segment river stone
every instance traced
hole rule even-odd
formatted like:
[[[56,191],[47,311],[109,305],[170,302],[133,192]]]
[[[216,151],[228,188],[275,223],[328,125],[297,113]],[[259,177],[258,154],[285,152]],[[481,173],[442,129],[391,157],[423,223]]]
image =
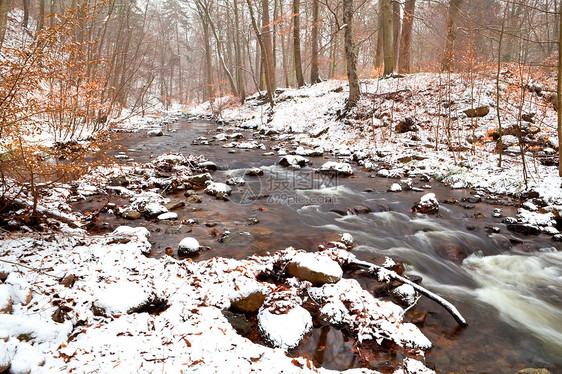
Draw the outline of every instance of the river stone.
[[[141,213],[135,210],[131,210],[127,209],[122,213],[122,217],[126,219],[132,220],[136,220],[141,218]]]
[[[185,181],[194,185],[205,185],[207,181],[212,181],[212,177],[210,173],[201,173],[203,174],[192,175],[194,176],[189,176],[185,178]]]
[[[532,235],[539,235],[541,232],[540,228],[534,225],[513,223],[514,224],[508,224],[507,227],[508,230],[523,234],[527,236]]]
[[[231,187],[226,184],[222,183],[210,182],[207,186],[204,191],[206,194],[217,197],[218,198],[222,198],[226,196],[226,195],[230,195],[232,190]]]
[[[194,195],[191,195],[186,199],[187,203],[198,203],[196,204],[202,203],[202,198],[201,196],[197,194],[192,194]]]
[[[234,313],[227,310],[223,310],[222,313],[231,325],[236,331],[239,334],[245,337],[249,336],[253,331],[253,327],[244,314],[240,313]]]
[[[292,276],[304,281],[308,281],[317,287],[327,283],[336,283],[342,278],[343,272],[340,266],[337,262],[326,257],[320,257],[313,253],[301,252],[294,256],[294,257],[287,267],[287,273]]]
[[[264,175],[264,171],[262,169],[258,168],[253,168],[251,169],[246,171],[245,175],[250,176],[260,176]]]
[[[436,254],[442,258],[449,260],[455,263],[460,265],[467,256],[467,255],[461,246],[453,243],[444,243],[439,245],[436,249]]]
[[[402,191],[402,187],[401,185],[397,183],[393,183],[388,189],[387,191],[390,192],[400,192]]]
[[[354,243],[354,240],[351,234],[347,233],[343,233],[340,238],[340,241],[344,244],[349,248],[353,247]]]
[[[171,211],[179,209],[185,206],[185,202],[183,201],[179,201],[177,202],[173,202],[163,205],[170,211]]]
[[[264,302],[267,296],[266,294],[259,290],[256,290],[247,295],[241,295],[235,299],[231,300],[231,309],[241,312],[246,313],[252,313],[257,312]]]
[[[200,168],[205,168],[205,169],[214,171],[218,169],[216,164],[214,162],[210,161],[205,161],[198,164],[199,169]]]
[[[286,155],[281,158],[279,162],[280,165],[286,167],[302,167],[306,166],[310,162],[308,159],[301,156],[295,155]]]
[[[322,173],[332,174],[340,176],[350,176],[354,174],[353,170],[350,164],[343,162],[339,162],[329,161],[320,166],[319,172]]]
[[[520,370],[516,373],[519,374],[552,374],[550,371],[544,368],[526,368],[521,370]]]
[[[437,214],[439,211],[439,204],[434,193],[429,193],[421,197],[420,202],[417,202],[412,208],[413,213],[431,214]]]
[[[160,129],[156,129],[154,130],[149,130],[147,133],[148,136],[157,137],[163,136],[164,135],[162,130]]]
[[[187,238],[182,239],[178,246],[178,255],[183,255],[181,256],[189,255],[193,254],[199,251],[200,247],[199,243],[196,239],[191,237],[187,237]]]

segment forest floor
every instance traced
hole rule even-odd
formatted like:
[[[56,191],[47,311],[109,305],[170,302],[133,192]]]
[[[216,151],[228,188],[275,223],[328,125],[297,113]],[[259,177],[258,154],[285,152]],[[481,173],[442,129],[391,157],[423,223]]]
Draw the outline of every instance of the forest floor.
[[[342,269],[354,258],[346,248],[351,245],[349,236],[327,245],[327,250],[304,256],[290,247],[271,255],[240,260],[217,258],[198,262],[166,256],[159,258],[148,257],[151,247],[150,232],[140,225],[120,227],[107,234],[89,234],[86,223],[95,221],[99,211],[84,215],[73,210],[70,203],[97,194],[117,194],[127,200],[122,206],[104,206],[104,210],[135,220],[143,216],[148,220],[173,220],[176,216],[166,194],[173,190],[205,189],[205,193],[227,198],[230,186],[210,180],[215,164],[202,156],[165,154],[146,164],[107,165],[94,170],[71,185],[48,190],[39,205],[76,223],[76,228],[46,219],[40,233],[25,226],[26,208],[16,212],[14,231],[0,234],[1,260],[0,313],[0,368],[10,366],[13,373],[72,372],[259,372],[333,372],[313,365],[310,360],[285,354],[312,326],[311,310],[334,325],[347,324],[358,342],[373,341],[395,352],[395,362],[381,368],[382,373],[434,373],[424,365],[424,353],[432,344],[405,316],[405,309],[390,301],[379,301],[352,279],[323,285],[285,273],[290,264],[311,269],[322,268],[323,276],[341,278]],[[475,195],[492,197],[506,195],[524,199],[518,215],[512,219],[513,230],[543,232],[561,240],[556,225],[562,205],[562,190],[556,164],[556,113],[550,102],[548,85],[533,84],[517,92],[517,77],[507,71],[503,73],[504,154],[502,167],[498,167],[494,80],[489,76],[472,83],[463,76],[410,75],[405,78],[367,81],[362,83],[363,96],[357,108],[345,114],[346,82],[330,81],[299,89],[280,90],[273,112],[257,94],[239,106],[227,97],[199,106],[188,114],[193,117],[219,119],[220,125],[213,140],[230,149],[258,149],[287,158],[289,166],[315,153],[330,153],[341,161],[334,166],[342,173],[351,162],[388,180],[391,190],[411,190],[413,177],[434,178],[454,188],[471,188]],[[250,308],[254,314],[257,308],[237,305],[255,296],[261,331],[274,349],[242,336],[225,314],[224,310]],[[152,122],[136,118],[121,125],[121,129],[147,131],[156,137],[166,130],[169,119],[157,118]],[[233,126],[256,130],[254,140],[238,140]],[[198,251],[199,243],[188,242],[182,251]],[[394,270],[396,263],[387,258],[380,264]],[[377,373],[368,369],[350,369],[346,373]],[[262,143],[262,138],[274,141],[270,149]],[[410,289],[403,289],[405,298],[412,296]],[[525,149],[523,164],[520,141]],[[293,326],[282,331],[275,326]]]

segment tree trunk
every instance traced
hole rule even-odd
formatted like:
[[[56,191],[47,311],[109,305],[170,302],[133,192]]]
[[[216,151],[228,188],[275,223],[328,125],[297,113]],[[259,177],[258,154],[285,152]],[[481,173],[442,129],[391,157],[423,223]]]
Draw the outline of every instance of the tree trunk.
[[[353,108],[357,103],[360,97],[360,90],[357,72],[357,59],[353,37],[353,0],[343,0],[343,21],[345,25],[345,50],[347,65],[347,73],[349,84],[349,96],[346,107],[347,110]]]
[[[29,0],[22,0],[23,5],[23,9],[24,15],[23,14],[22,24],[23,28],[27,28],[28,27],[29,19]]]
[[[464,0],[450,0],[448,15],[447,25],[447,29],[446,42],[443,59],[442,60],[441,67],[443,71],[451,71],[454,63],[454,53],[455,43],[457,35],[457,28],[458,16]]]
[[[382,7],[383,2],[379,0],[379,11],[377,19],[377,40],[374,60],[374,64],[376,69],[380,68],[383,63],[384,56],[383,49],[383,5]]]
[[[40,0],[39,7],[39,11],[37,23],[37,31],[42,30],[44,26],[45,14],[45,0]]]
[[[411,45],[413,25],[414,18],[415,12],[415,0],[406,0],[404,14],[403,18],[401,39],[400,44],[400,48],[398,70],[401,73],[410,73],[411,69]]]
[[[0,46],[1,48],[4,41],[6,31],[7,23],[7,15],[10,8],[10,0],[0,0]]]
[[[562,6],[560,6],[559,13],[559,25],[558,50],[559,54],[558,58],[558,69],[557,92],[557,103],[558,121],[557,125],[559,142],[559,176],[562,176],[562,117]]]
[[[249,10],[252,26],[255,32],[257,40],[259,44],[262,55],[267,55],[267,50],[265,40],[261,30],[258,25],[255,17],[253,8],[250,0],[246,0]],[[269,102],[272,108],[274,104],[273,98],[274,96],[274,89],[272,83],[270,79],[270,75],[268,69],[269,68],[267,64],[264,64],[265,72],[265,78],[267,89],[267,96]],[[263,0],[263,1],[267,3],[267,1]]]
[[[400,45],[399,41],[401,29],[400,5],[400,3],[398,0],[392,0],[393,16],[393,48],[394,64],[398,63],[398,59],[399,45]]]
[[[394,64],[393,31],[393,12],[392,7],[391,0],[382,0],[383,34],[384,65],[384,70],[383,74],[386,76],[391,75],[394,71]]]
[[[235,27],[235,49],[236,71],[236,78],[238,89],[239,96],[242,101],[245,99],[246,93],[243,65],[242,53],[240,41],[240,28],[241,26],[238,8],[237,0],[233,0],[234,7]]]
[[[501,65],[502,47],[505,30],[506,20],[510,1],[505,5],[505,6],[499,38],[498,47],[497,65],[496,76],[496,113],[498,124],[498,136],[499,134],[498,143],[499,155],[498,166],[501,167],[502,166],[503,146],[503,133],[501,117],[500,108],[500,81]]]
[[[269,0],[262,0],[262,35],[264,47],[263,55],[265,64],[266,65],[265,74],[267,75],[266,84],[268,80],[270,83],[270,87],[272,94],[276,87],[275,68],[273,62],[273,52],[272,37],[269,13]]]
[[[280,33],[281,44],[282,54],[282,65],[283,73],[284,77],[285,87],[289,88],[289,81],[288,54],[286,46],[285,33]],[[284,14],[283,7],[283,0],[277,0],[275,1],[279,1],[279,9],[281,14]]]
[[[312,45],[311,54],[311,76],[310,80],[311,84],[319,83],[319,76],[318,53],[319,17],[319,0],[312,0],[312,13],[313,21],[311,33],[311,41]]]
[[[206,68],[207,92],[207,96],[208,100],[212,102],[214,97],[213,81],[212,74],[212,59],[210,39],[209,30],[209,25],[207,21],[202,19],[203,32],[205,48]]]
[[[301,57],[300,42],[300,0],[293,0],[293,50],[294,64],[297,83],[298,87],[304,86],[304,79],[302,69]]]

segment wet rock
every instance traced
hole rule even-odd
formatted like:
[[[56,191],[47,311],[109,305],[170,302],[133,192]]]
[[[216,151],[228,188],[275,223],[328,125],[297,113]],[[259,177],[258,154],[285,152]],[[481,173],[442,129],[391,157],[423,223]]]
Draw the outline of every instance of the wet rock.
[[[320,167],[319,172],[326,174],[332,174],[342,176],[350,176],[354,174],[353,170],[350,164],[343,162],[338,162],[330,161],[325,163]]]
[[[208,181],[212,181],[212,177],[210,173],[204,173],[196,175],[185,177],[186,182],[190,183],[194,185],[199,186],[205,185]]]
[[[407,117],[403,119],[396,125],[395,131],[398,133],[404,133],[412,131],[418,131],[416,122],[414,118],[412,117]]]
[[[439,211],[439,204],[436,198],[434,193],[429,193],[421,197],[421,200],[412,207],[412,211],[415,213],[430,214],[437,214]]]
[[[200,195],[196,194],[192,195],[190,195],[186,200],[187,203],[195,203],[197,204],[202,203],[202,198]]]
[[[395,297],[400,302],[408,306],[414,304],[416,296],[416,292],[414,288],[410,285],[406,284],[403,284],[391,290],[391,295]]]
[[[262,169],[258,168],[253,168],[247,171],[246,171],[245,175],[250,176],[262,176],[264,175],[264,171]]]
[[[189,237],[182,239],[178,246],[178,255],[183,256],[191,255],[198,252],[200,250],[200,246],[198,241],[195,238]]]
[[[553,240],[557,242],[562,242],[562,234],[557,234],[553,236],[552,239]]]
[[[126,219],[131,220],[136,220],[141,218],[142,216],[142,215],[139,211],[127,209],[121,213],[121,216]]]
[[[236,331],[239,335],[246,337],[250,335],[253,331],[253,327],[244,314],[240,313],[234,313],[227,310],[223,310],[222,313],[231,325]]]
[[[248,225],[255,225],[259,223],[259,220],[257,218],[253,217],[248,217],[250,218],[246,218],[246,221]]]
[[[500,233],[500,228],[492,226],[487,226],[485,227],[487,231],[487,232],[492,233]]]
[[[242,295],[232,300],[231,301],[231,309],[241,312],[246,313],[253,313],[258,311],[263,304],[267,296],[267,294],[260,290],[256,290],[246,295]]]
[[[487,115],[490,111],[490,107],[488,106],[477,106],[479,107],[466,109],[463,111],[469,118],[478,117],[483,117]]]
[[[114,177],[110,179],[109,184],[111,186],[126,186],[130,183],[126,176],[122,175],[119,175],[121,176]]]
[[[526,368],[521,370],[520,370],[516,373],[519,374],[552,374],[550,371],[544,368]]]
[[[301,252],[294,256],[294,257],[287,267],[287,273],[292,276],[302,280],[311,282],[314,286],[320,286],[327,283],[335,283],[340,280],[343,275],[343,271],[337,262],[323,256],[317,256],[316,254],[312,253]]]
[[[235,186],[241,186],[246,184],[246,181],[241,177],[230,177],[232,178],[228,178],[225,183],[228,185]]]
[[[493,210],[492,217],[497,218],[501,218],[502,216],[501,209],[496,208],[496,209]]]
[[[178,226],[173,226],[166,229],[166,233],[171,234],[184,234],[188,233],[192,231],[192,228],[188,225],[184,225],[182,224]]]
[[[446,259],[460,265],[467,256],[467,255],[461,246],[453,243],[445,243],[440,245],[435,249],[436,254],[442,258]]]
[[[419,312],[412,312],[410,316],[410,321],[419,327],[423,327],[424,326],[427,315],[427,313],[422,311],[417,311]]]
[[[164,213],[168,213],[168,209],[163,205],[158,203],[152,202],[150,202],[144,206],[143,213],[148,217],[156,217]]]
[[[472,204],[479,203],[483,200],[482,199],[481,196],[477,195],[472,195],[466,198],[463,198],[462,200]]]
[[[177,201],[179,202],[173,202],[163,205],[170,211],[171,211],[179,209],[185,207],[185,202],[181,201]]]
[[[541,232],[540,228],[534,225],[518,223],[513,223],[507,225],[508,230],[519,233],[529,236],[530,235],[539,235]]]
[[[204,223],[205,226],[211,228],[216,227],[218,224],[218,222],[214,221],[208,221]]]
[[[279,163],[281,166],[288,167],[298,168],[303,167],[309,164],[310,162],[308,159],[301,156],[295,155],[285,155],[280,159]]]
[[[353,209],[356,214],[367,214],[371,212],[371,209],[365,206],[357,206],[353,208]]]
[[[517,223],[517,219],[513,217],[505,217],[502,221],[502,223],[507,224],[515,224]]]

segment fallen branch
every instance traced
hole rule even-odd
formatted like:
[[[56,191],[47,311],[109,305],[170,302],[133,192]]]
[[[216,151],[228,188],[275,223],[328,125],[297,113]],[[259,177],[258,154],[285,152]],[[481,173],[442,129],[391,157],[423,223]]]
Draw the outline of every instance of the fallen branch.
[[[61,213],[51,211],[44,207],[39,205],[36,207],[36,211],[42,214],[47,217],[55,219],[59,221],[67,224],[73,228],[81,228],[82,224],[74,219],[70,216],[65,215]],[[22,208],[29,208],[33,209],[33,203],[23,199],[17,198],[12,201],[13,204]]]
[[[348,262],[349,264],[368,268],[371,272],[376,273],[383,272],[392,278],[400,281],[413,287],[418,292],[439,304],[452,315],[455,320],[460,326],[465,327],[469,325],[458,311],[455,306],[443,298],[406,278],[401,276],[395,272],[377,265],[367,262],[355,259]]]

